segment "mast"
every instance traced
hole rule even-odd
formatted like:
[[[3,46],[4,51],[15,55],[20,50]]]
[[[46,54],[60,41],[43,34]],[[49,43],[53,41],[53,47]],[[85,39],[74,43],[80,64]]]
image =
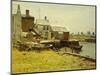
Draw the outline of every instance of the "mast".
[[[40,7],[38,13],[39,11],[39,20],[40,18]]]

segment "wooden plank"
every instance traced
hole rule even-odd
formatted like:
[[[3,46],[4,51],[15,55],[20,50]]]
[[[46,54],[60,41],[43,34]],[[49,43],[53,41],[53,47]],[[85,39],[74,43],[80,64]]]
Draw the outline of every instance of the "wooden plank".
[[[95,62],[96,62],[96,59],[91,58],[89,57],[83,56],[79,54],[66,52],[62,54],[67,54],[75,56],[82,58],[86,58],[84,59],[89,60]]]

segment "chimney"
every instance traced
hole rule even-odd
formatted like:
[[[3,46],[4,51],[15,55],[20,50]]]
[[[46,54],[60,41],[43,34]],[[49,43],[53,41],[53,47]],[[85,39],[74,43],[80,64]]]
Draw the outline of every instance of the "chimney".
[[[45,16],[44,19],[47,20],[47,16]]]
[[[44,18],[45,21],[49,22],[48,18],[47,17],[46,15]]]
[[[26,16],[29,17],[29,10],[26,10]]]

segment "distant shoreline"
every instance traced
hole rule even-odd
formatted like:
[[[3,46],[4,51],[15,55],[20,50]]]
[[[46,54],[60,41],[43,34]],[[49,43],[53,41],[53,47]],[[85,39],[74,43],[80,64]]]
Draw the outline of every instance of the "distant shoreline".
[[[96,39],[95,36],[91,36],[81,35],[70,35],[70,39],[75,39],[79,41],[80,42],[87,42],[92,43],[96,43]]]

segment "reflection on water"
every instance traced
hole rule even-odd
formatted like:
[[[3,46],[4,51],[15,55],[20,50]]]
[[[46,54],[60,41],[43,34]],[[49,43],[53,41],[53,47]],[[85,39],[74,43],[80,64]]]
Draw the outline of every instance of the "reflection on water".
[[[96,44],[94,43],[82,42],[80,42],[80,45],[83,45],[82,49],[83,50],[79,53],[84,56],[88,56],[92,58],[95,58],[96,46]]]

